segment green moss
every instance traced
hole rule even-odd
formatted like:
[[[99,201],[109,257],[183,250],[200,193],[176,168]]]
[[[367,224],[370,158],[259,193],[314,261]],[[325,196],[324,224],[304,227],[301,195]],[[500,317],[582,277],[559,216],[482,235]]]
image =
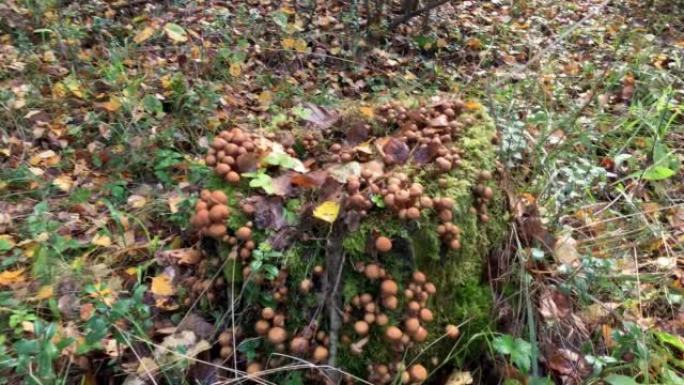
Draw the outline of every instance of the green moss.
[[[359,229],[346,237],[342,246],[352,262],[361,261],[365,263],[376,261],[382,264],[401,286],[409,282],[411,272],[417,269],[425,272],[438,288],[438,294],[431,299],[430,307],[436,320],[429,325],[429,340],[424,345],[441,336],[446,324],[459,324],[466,322],[462,329],[463,339],[467,340],[470,336],[483,330],[489,326],[492,302],[488,286],[482,280],[485,257],[495,244],[501,241],[507,222],[502,196],[497,193],[488,207],[491,220],[484,224],[471,210],[475,203],[472,192],[479,170],[492,170],[496,163],[496,154],[491,139],[495,132],[494,125],[485,114],[476,123],[466,130],[458,146],[464,151],[459,169],[439,177],[446,179],[446,184],[439,185],[429,169],[410,169],[402,170],[424,185],[427,195],[452,198],[455,202],[454,221],[461,229],[461,248],[456,251],[446,248],[436,234],[437,219],[434,215],[422,218],[420,222],[401,221],[391,212],[376,211],[364,220]],[[387,344],[378,338],[379,343],[369,342],[365,349],[363,358],[352,356],[349,362],[339,362],[353,373],[359,361],[385,362],[381,358],[386,357],[388,362],[395,353],[389,352]],[[367,287],[368,283],[358,272],[345,273],[345,298],[367,290],[377,291],[377,282],[372,289]],[[384,235],[393,239],[393,248],[387,255],[374,252],[372,240],[378,235]],[[444,340],[431,348],[430,355],[446,354],[454,343]],[[401,306],[397,312],[389,312],[390,317],[398,321],[402,313]],[[409,352],[409,359],[418,352]]]

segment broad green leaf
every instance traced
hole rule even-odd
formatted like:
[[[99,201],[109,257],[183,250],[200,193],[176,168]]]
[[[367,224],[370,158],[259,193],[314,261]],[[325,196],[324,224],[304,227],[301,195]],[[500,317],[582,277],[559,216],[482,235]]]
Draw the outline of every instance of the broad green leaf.
[[[650,166],[643,174],[643,179],[650,181],[657,181],[666,179],[671,177],[675,175],[675,171],[663,166]]]
[[[684,352],[684,342],[681,338],[665,332],[656,332],[655,335],[661,342],[668,344],[676,348],[682,352]]]
[[[272,151],[261,161],[264,163],[273,166],[277,166],[281,168],[294,170],[302,173],[309,171],[307,169],[301,161],[288,155],[287,153],[279,151]]]
[[[503,336],[495,338],[493,342],[493,346],[496,351],[501,354],[505,355],[509,355],[513,351],[514,345],[514,340],[512,336],[508,335],[503,335]]]
[[[275,191],[273,184],[272,178],[268,175],[262,172],[258,173],[247,173],[243,176],[254,178],[250,180],[249,186],[255,188],[261,188],[269,195],[274,195]]]
[[[169,38],[174,41],[180,43],[188,41],[187,33],[180,25],[173,23],[168,23],[164,25],[164,31]]]
[[[611,385],[639,385],[633,378],[623,375],[611,374],[604,379],[605,382]]]

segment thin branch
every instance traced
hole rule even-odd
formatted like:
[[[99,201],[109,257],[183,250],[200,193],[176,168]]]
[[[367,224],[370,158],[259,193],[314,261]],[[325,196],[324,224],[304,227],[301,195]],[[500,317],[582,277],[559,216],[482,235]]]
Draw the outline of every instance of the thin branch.
[[[393,30],[400,25],[405,23],[411,19],[415,17],[431,10],[451,1],[452,0],[437,0],[428,4],[422,8],[416,10],[405,14],[396,18],[390,22],[389,26],[389,30]]]

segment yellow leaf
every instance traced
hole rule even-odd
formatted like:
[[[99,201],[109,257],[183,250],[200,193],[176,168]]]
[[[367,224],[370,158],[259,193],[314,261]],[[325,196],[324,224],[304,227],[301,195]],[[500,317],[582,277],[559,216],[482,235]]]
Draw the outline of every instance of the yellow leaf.
[[[281,41],[281,45],[282,45],[284,49],[293,49],[295,45],[295,40],[291,38],[283,38]]]
[[[151,37],[152,37],[155,32],[154,28],[147,26],[149,27],[146,27],[135,35],[134,39],[133,39],[135,43],[139,44],[147,40]]]
[[[465,104],[465,109],[469,111],[477,111],[481,109],[481,104],[475,101],[467,101]]]
[[[303,53],[307,51],[308,47],[308,45],[306,41],[302,39],[297,39],[295,42],[295,43],[294,47],[297,52]]]
[[[148,376],[156,372],[159,368],[155,360],[151,358],[147,357],[142,357],[139,361],[139,365],[136,372],[139,375],[146,375]]]
[[[269,105],[271,102],[273,98],[273,96],[271,92],[267,90],[262,92],[261,92],[258,98],[259,98],[260,103],[263,105]]]
[[[443,38],[439,38],[436,43],[436,46],[439,48],[444,48],[448,46],[448,45],[447,41]]]
[[[47,299],[52,298],[54,294],[54,290],[52,286],[48,285],[47,285],[40,287],[40,288],[34,298],[37,300],[43,300]]]
[[[76,79],[72,78],[68,78],[64,80],[64,84],[69,91],[75,96],[79,98],[83,98],[84,97],[84,93],[82,89],[81,85]]]
[[[164,31],[169,38],[175,42],[179,42],[180,43],[188,41],[187,33],[180,25],[173,23],[166,23],[164,26]]]
[[[371,107],[367,106],[363,106],[359,108],[359,112],[366,118],[368,119],[372,119],[374,116],[374,109]]]
[[[64,174],[57,177],[53,180],[53,184],[63,191],[66,192],[70,191],[71,187],[73,186],[73,182],[72,178],[68,175]]]
[[[152,278],[151,291],[153,294],[161,296],[170,296],[175,294],[175,289],[172,284],[169,276],[164,274],[157,276]]]
[[[121,103],[118,98],[112,97],[106,102],[102,103],[99,104],[99,106],[106,110],[110,112],[115,112],[119,110],[121,106]]]
[[[96,245],[96,246],[107,247],[111,246],[111,239],[110,237],[106,235],[96,234],[93,238],[91,242],[91,244]]]
[[[125,273],[129,275],[130,276],[137,276],[138,268],[134,267],[130,267],[125,269]]]
[[[128,197],[127,202],[130,207],[137,209],[143,208],[147,204],[147,200],[144,196],[134,194]]]
[[[168,198],[167,202],[170,210],[170,212],[174,214],[178,212],[179,210],[178,206],[183,200],[182,196],[177,195],[173,195]]]
[[[334,201],[326,201],[321,204],[317,206],[313,213],[314,217],[318,218],[329,223],[333,223],[337,218],[340,210],[340,206],[338,202]]]
[[[7,286],[25,281],[24,270],[23,268],[15,270],[7,270],[0,273],[0,286]]]
[[[240,76],[241,72],[241,67],[240,63],[232,63],[229,68],[229,72],[231,76],[236,77]]]
[[[61,83],[55,83],[53,87],[52,88],[52,94],[55,99],[60,99],[66,96],[66,87]]]

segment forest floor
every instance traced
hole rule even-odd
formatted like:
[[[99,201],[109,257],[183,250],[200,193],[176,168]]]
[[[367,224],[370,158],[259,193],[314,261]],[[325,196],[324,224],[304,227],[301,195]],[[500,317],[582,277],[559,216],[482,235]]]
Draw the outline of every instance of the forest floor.
[[[253,361],[254,344],[226,347],[224,332],[231,301],[225,301],[226,282],[215,278],[226,263],[218,258],[203,258],[193,214],[212,171],[206,154],[221,130],[234,127],[263,132],[282,127],[329,127],[347,107],[366,119],[380,120],[394,101],[439,97],[457,100],[468,113],[486,112],[496,124],[497,165],[493,171],[497,192],[507,204],[505,239],[483,263],[483,276],[493,301],[490,327],[461,344],[483,346],[479,355],[455,357],[450,378],[434,375],[427,382],[455,385],[482,381],[530,384],[684,384],[684,178],[681,167],[684,154],[684,4],[680,1],[592,0],[450,1],[432,10],[428,22],[421,14],[389,31],[383,23],[368,25],[364,5],[382,2],[310,1],[114,1],[6,0],[0,3],[0,371],[0,384],[104,384],[211,383],[231,372],[225,383],[254,382],[296,385],[313,378],[289,373],[329,370],[302,360],[288,364],[288,373],[250,368],[228,356]],[[281,189],[266,174],[244,173],[240,182],[254,189]],[[341,207],[321,204],[312,215],[333,223]],[[299,171],[301,165],[285,154],[268,164]],[[259,268],[268,273],[270,249],[259,248]],[[292,146],[315,146],[318,137],[304,135]],[[401,17],[389,1],[382,17]],[[383,146],[384,161],[402,153]],[[405,381],[397,365],[392,383]],[[306,215],[290,205],[287,214]],[[314,182],[297,178],[300,187]]]

